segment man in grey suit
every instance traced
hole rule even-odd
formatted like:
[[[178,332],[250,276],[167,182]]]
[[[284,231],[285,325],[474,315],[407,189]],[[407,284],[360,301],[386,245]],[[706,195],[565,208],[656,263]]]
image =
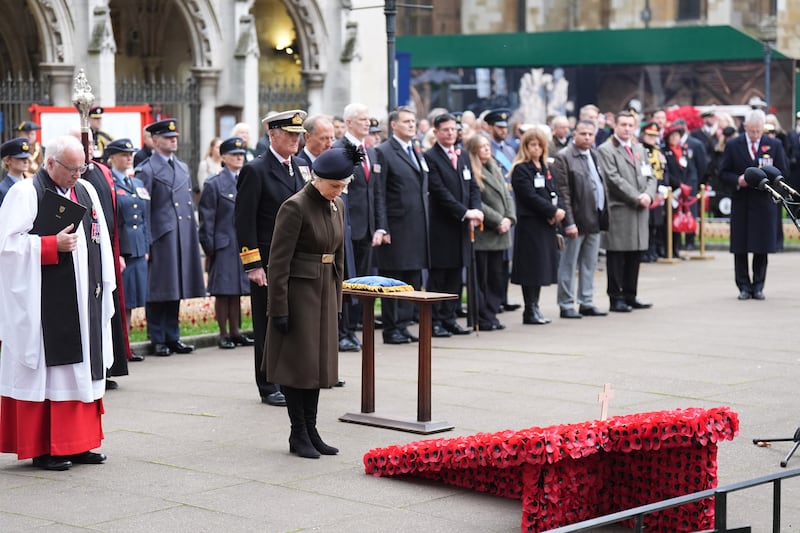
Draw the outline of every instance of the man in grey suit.
[[[429,267],[428,216],[428,170],[425,160],[418,152],[412,141],[416,133],[416,119],[413,110],[401,106],[389,114],[389,122],[393,135],[376,148],[376,162],[373,166],[375,185],[375,230],[372,243],[376,252],[376,264],[381,275],[401,280],[417,289],[421,287],[422,270]],[[413,306],[409,302],[385,298],[382,303],[383,339],[386,344],[401,344],[419,340],[406,329],[413,319]]]
[[[597,150],[599,171],[605,180],[609,215],[609,228],[605,235],[605,248],[607,252],[607,291],[611,303],[610,310],[614,312],[625,312],[652,307],[651,303],[644,303],[637,299],[638,278],[642,252],[648,249],[649,232],[648,227],[649,207],[656,193],[656,179],[642,145],[632,143],[636,120],[631,112],[624,111],[618,114],[614,132]]]
[[[605,187],[596,165],[597,157],[592,149],[597,126],[590,120],[580,120],[576,126],[572,142],[558,152],[550,168],[557,185],[560,204],[566,214],[562,223],[566,240],[559,262],[557,297],[561,318],[578,319],[584,316],[603,316],[607,314],[593,305],[593,283],[600,241],[600,231],[608,227],[604,224],[608,215],[605,198]],[[577,297],[579,308],[575,311],[575,272],[577,266],[579,272],[578,293]]]

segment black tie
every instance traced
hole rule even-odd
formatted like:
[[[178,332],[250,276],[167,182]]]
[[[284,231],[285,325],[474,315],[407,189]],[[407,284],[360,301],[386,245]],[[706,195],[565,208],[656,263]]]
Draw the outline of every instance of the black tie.
[[[126,188],[130,190],[132,189],[132,184],[130,178],[131,177],[125,176],[124,181]]]
[[[168,158],[168,163],[173,170],[174,170],[175,166],[174,160],[171,157],[169,160]]]

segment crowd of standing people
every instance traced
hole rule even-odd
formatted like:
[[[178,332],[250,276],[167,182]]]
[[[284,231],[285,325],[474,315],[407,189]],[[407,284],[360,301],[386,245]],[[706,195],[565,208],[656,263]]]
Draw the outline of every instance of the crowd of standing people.
[[[382,125],[363,104],[351,103],[338,116],[310,115],[299,109],[269,114],[262,122],[265,132],[254,151],[248,126],[238,123],[226,138],[213,138],[195,176],[178,156],[179,125],[175,119],[158,120],[144,128],[148,143],[139,151],[130,139],[115,139],[101,129],[103,108],[91,109],[90,161],[74,134],[54,139],[45,150],[36,141],[37,123],[21,122],[18,136],[0,146],[6,176],[0,183],[0,265],[27,278],[0,288],[26,287],[27,300],[1,294],[21,307],[0,322],[0,449],[49,470],[67,470],[77,463],[101,464],[107,458],[91,449],[100,446],[103,391],[117,386],[111,377],[128,374],[127,363],[145,359],[131,350],[128,338],[132,310],[144,306],[152,354],[163,357],[195,350],[180,338],[179,310],[182,300],[213,295],[221,350],[252,345],[255,381],[263,404],[286,407],[290,421],[289,450],[307,459],[339,453],[315,430],[320,388],[345,385],[338,377],[338,351],[360,351],[361,304],[342,297],[342,284],[347,278],[378,274],[427,291],[462,294],[467,268],[475,285],[467,327],[458,322],[464,315],[460,300],[441,301],[433,306],[432,335],[440,338],[506,329],[498,316],[520,308],[508,298],[509,282],[522,287],[522,325],[550,324],[540,308],[541,287],[556,284],[560,319],[607,316],[595,300],[595,274],[601,250],[606,256],[608,311],[624,314],[653,306],[638,296],[639,264],[666,254],[665,191],[691,198],[709,182],[730,189],[731,248],[739,300],[763,300],[768,256],[782,247],[781,213],[772,200],[745,178],[748,168],[773,166],[788,177],[800,162],[800,126],[787,134],[760,108],[750,111],[741,125],[711,109],[702,113],[702,125],[691,130],[683,118],[667,122],[664,109],[642,118],[634,109],[603,115],[595,105],[584,105],[576,118],[554,117],[547,126],[519,123],[508,109],[490,109],[479,115],[438,109],[420,120],[412,108],[398,107]],[[419,318],[416,308],[404,300],[383,300],[380,323],[384,344],[408,344],[419,340],[409,328]],[[42,230],[52,204],[79,212],[68,226]],[[252,337],[241,329],[241,296],[249,296],[253,319]],[[675,255],[695,247],[693,232],[673,238]],[[43,294],[55,300],[59,305],[43,304]]]

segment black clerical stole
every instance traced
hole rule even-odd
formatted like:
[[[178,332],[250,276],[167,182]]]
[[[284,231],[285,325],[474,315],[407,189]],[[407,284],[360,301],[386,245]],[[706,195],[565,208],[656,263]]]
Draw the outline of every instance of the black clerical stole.
[[[41,298],[41,316],[46,366],[55,366],[79,363],[83,358],[77,290],[72,252],[59,252],[59,262],[54,265],[42,265]],[[78,203],[88,207],[82,219],[88,255],[88,296],[89,348],[92,378],[96,381],[105,378],[102,351],[102,277],[100,239],[92,239],[92,228],[99,228],[96,211],[88,192],[79,180],[74,187]],[[55,185],[43,168],[33,178],[40,204],[47,189],[55,191]]]

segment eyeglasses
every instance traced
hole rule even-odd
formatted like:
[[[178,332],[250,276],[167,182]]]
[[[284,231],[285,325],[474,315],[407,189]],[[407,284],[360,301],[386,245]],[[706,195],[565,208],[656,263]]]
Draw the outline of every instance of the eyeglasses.
[[[63,167],[71,174],[76,174],[74,173],[82,174],[88,169],[88,165],[83,165],[79,167],[74,167],[68,166],[64,164],[58,160],[54,158],[54,161],[61,165]]]

